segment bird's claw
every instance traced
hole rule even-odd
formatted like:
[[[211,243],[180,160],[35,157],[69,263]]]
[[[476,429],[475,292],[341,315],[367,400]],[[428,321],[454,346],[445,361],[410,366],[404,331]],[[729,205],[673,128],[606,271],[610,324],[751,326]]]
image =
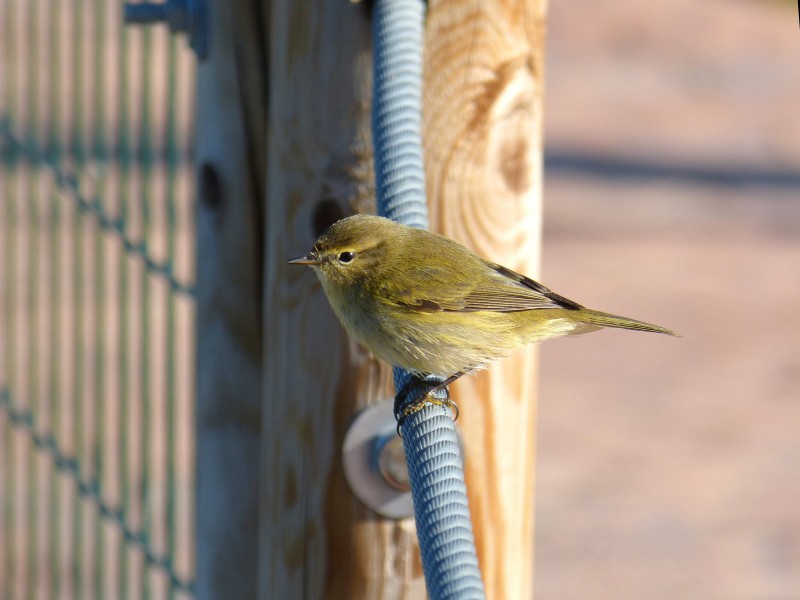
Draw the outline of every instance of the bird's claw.
[[[428,405],[442,406],[452,411],[454,422],[458,419],[460,412],[456,403],[450,399],[449,392],[444,382],[431,382],[412,377],[395,396],[394,413],[397,423],[397,434],[402,437],[401,429],[404,422],[407,417],[418,412]],[[404,401],[415,387],[423,387],[428,388],[418,399],[411,403],[404,405]],[[445,395],[442,399],[433,395],[443,390]]]

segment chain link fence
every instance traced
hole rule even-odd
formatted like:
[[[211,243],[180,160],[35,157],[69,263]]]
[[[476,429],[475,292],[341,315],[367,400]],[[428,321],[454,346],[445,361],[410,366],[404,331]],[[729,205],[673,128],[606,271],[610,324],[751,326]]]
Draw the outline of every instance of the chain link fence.
[[[122,26],[122,2],[103,0],[0,0],[0,393],[0,597],[7,600],[22,598],[191,598],[194,574],[194,215],[191,149],[195,60],[183,41],[171,38],[165,28],[131,29]]]

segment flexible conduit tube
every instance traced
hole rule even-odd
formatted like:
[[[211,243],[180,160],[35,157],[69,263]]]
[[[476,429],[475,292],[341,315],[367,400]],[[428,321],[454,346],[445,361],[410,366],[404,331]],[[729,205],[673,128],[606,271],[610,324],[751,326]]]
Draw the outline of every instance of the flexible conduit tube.
[[[407,225],[424,228],[428,226],[421,130],[422,61],[424,5],[423,0],[376,0],[373,9],[373,45],[374,51],[372,125],[376,179],[378,214]],[[476,555],[464,481],[463,465],[454,424],[448,411],[438,406],[428,404],[425,408],[406,417],[402,425],[403,440],[409,471],[422,563],[430,600],[484,600],[485,596]],[[394,380],[398,391],[412,377],[409,373],[395,367]],[[422,392],[418,390],[402,400],[404,405],[412,404]]]

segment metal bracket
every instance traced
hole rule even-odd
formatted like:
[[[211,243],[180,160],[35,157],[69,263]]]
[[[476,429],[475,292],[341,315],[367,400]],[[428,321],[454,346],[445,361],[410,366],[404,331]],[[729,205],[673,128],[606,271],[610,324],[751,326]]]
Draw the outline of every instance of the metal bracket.
[[[387,399],[365,409],[353,420],[346,433],[342,453],[345,476],[354,495],[372,510],[385,517],[400,520],[414,515],[411,487],[403,441],[397,432],[397,424],[393,415],[394,399]],[[463,457],[464,449],[459,430],[457,429],[459,446]]]
[[[348,429],[343,446],[343,460],[345,475],[352,491],[366,506],[385,517],[396,519],[404,519],[413,515],[413,505],[402,442],[396,431],[396,425],[392,412],[393,401],[387,400],[364,410],[358,415]]]
[[[184,32],[188,34],[190,44],[199,60],[203,60],[206,56],[208,48],[207,17],[206,0],[167,0],[163,3],[153,3],[149,2],[137,3],[126,3],[124,7],[124,22],[128,24],[140,24],[144,25],[166,21],[172,33]]]

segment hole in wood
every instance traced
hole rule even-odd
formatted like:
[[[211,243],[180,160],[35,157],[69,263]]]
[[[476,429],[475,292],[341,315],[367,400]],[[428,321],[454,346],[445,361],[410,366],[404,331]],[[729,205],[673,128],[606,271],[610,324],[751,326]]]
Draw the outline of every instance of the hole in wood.
[[[211,163],[206,162],[202,164],[199,170],[199,196],[200,202],[211,210],[218,211],[222,205],[222,196],[221,183],[217,171]]]
[[[312,232],[315,239],[319,237],[328,227],[345,216],[341,207],[336,201],[329,199],[324,199],[319,202],[315,208],[311,218]]]

